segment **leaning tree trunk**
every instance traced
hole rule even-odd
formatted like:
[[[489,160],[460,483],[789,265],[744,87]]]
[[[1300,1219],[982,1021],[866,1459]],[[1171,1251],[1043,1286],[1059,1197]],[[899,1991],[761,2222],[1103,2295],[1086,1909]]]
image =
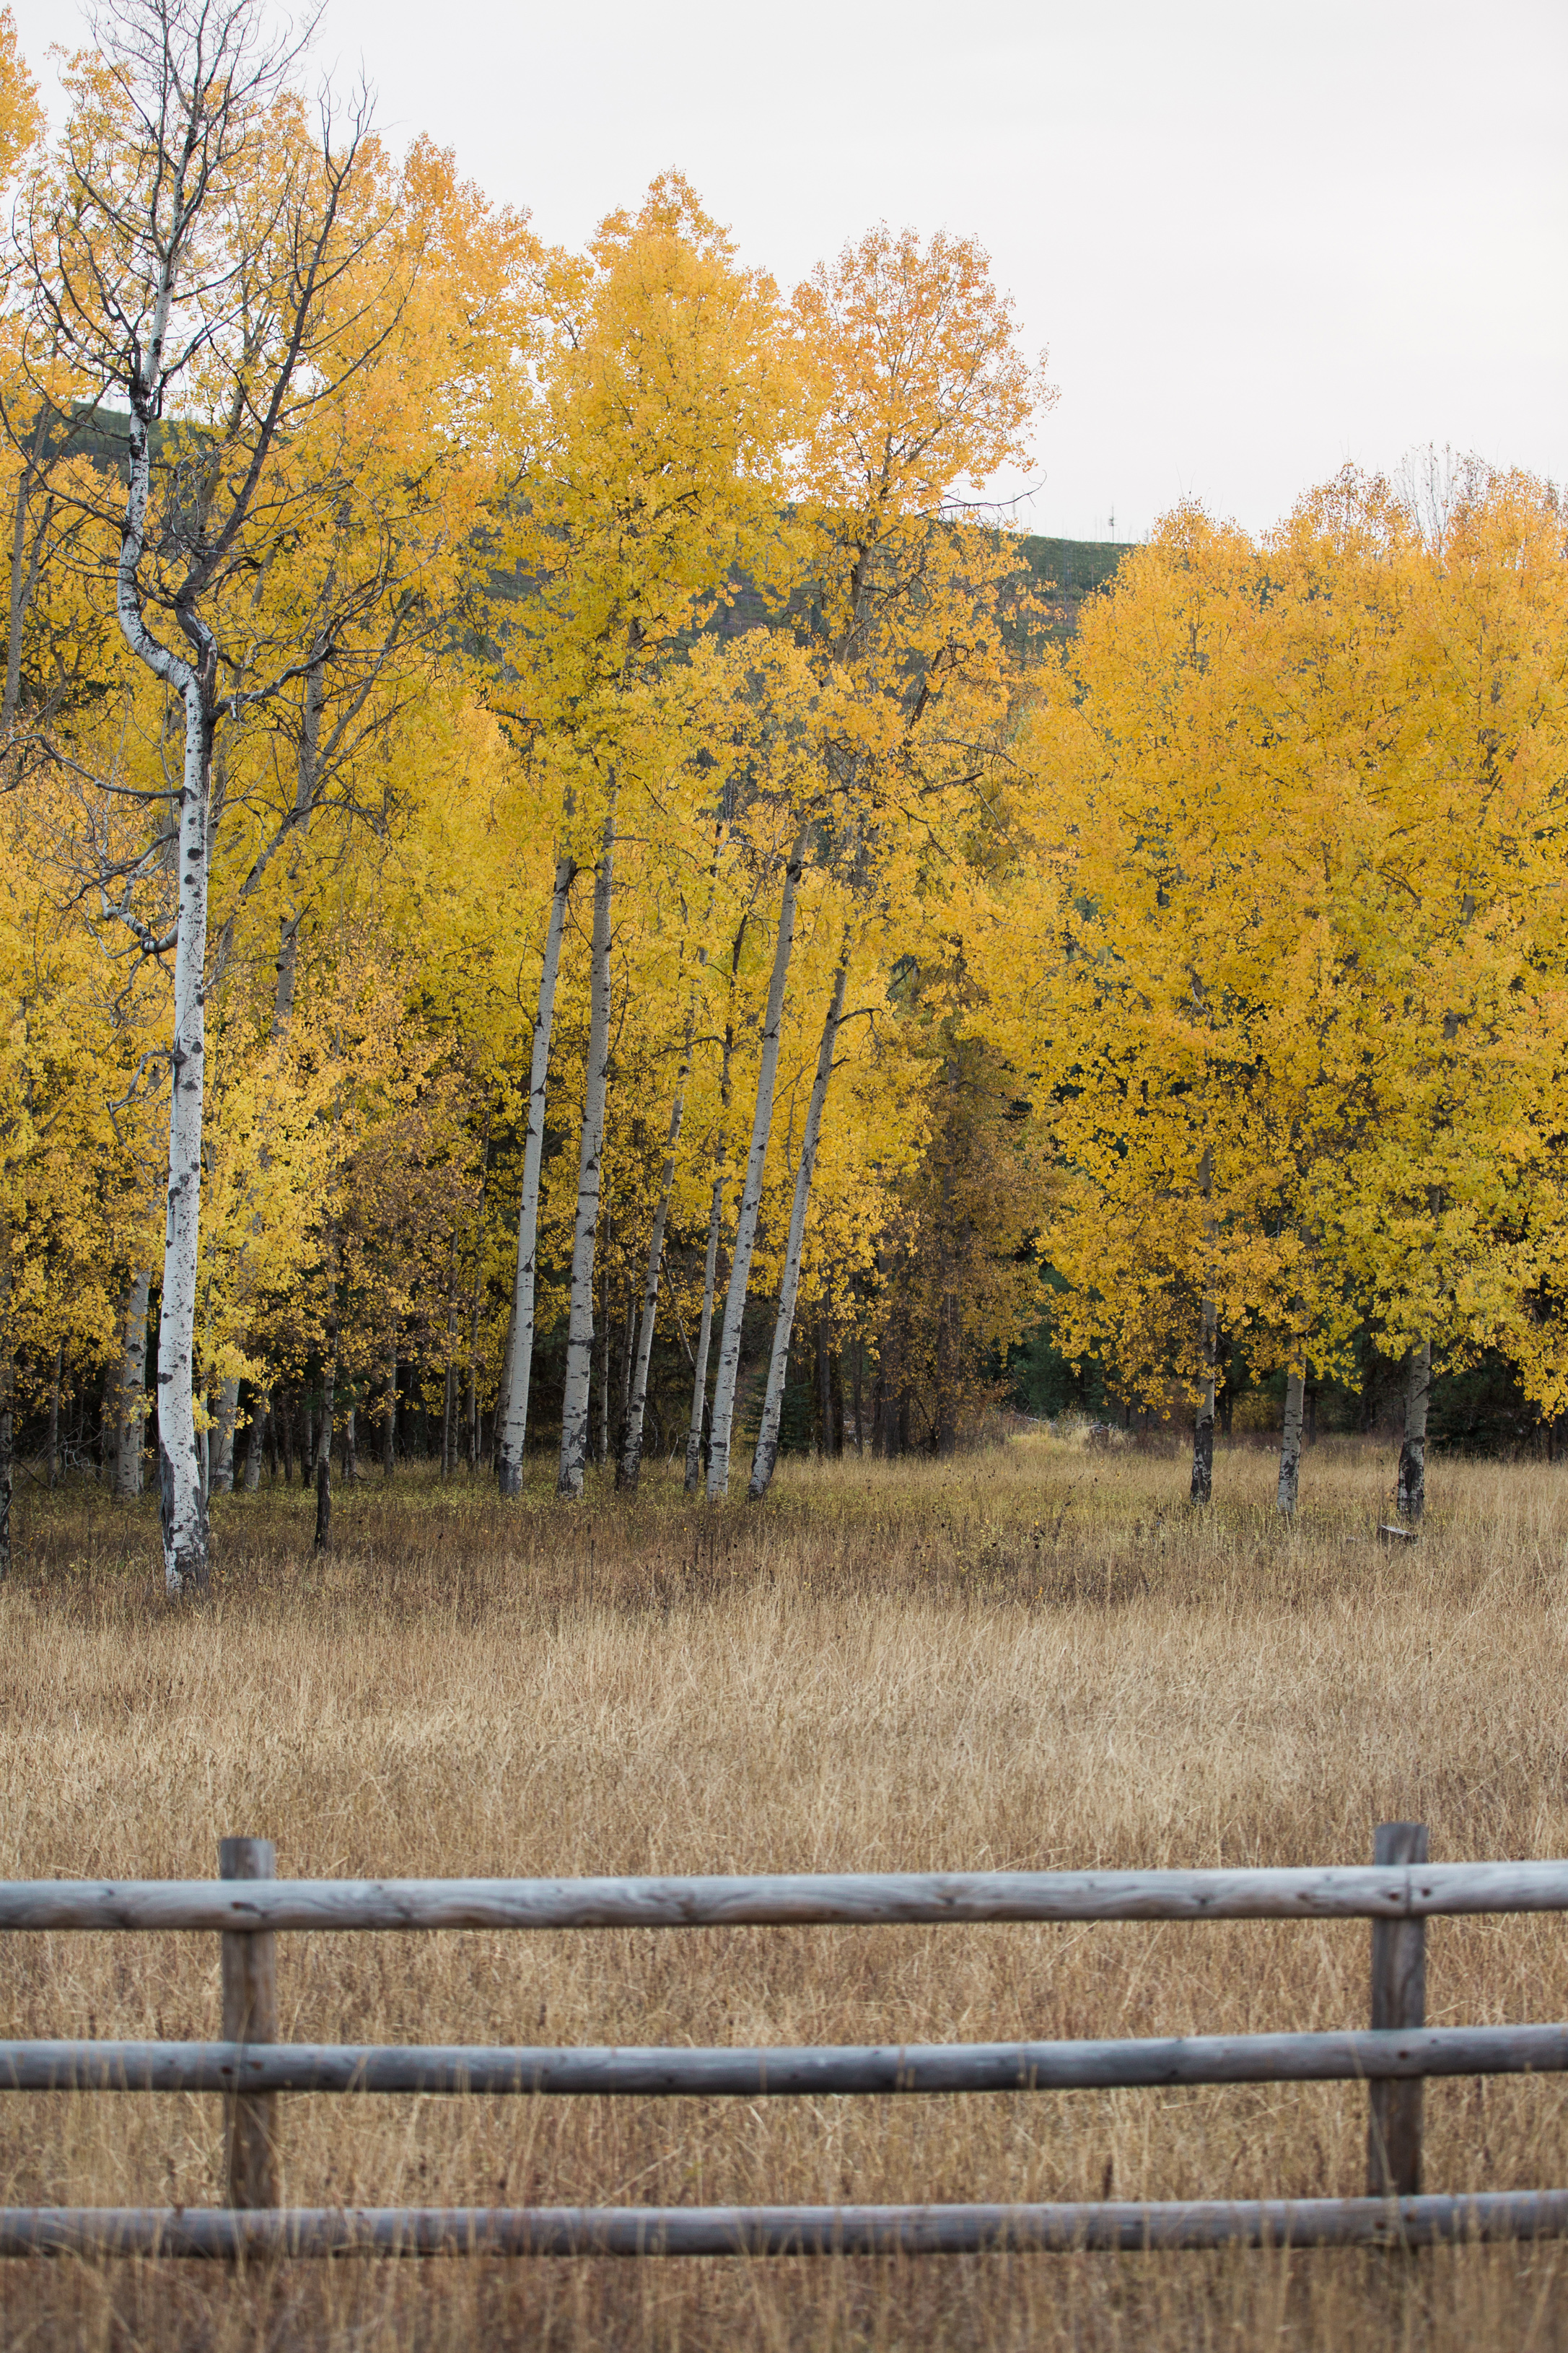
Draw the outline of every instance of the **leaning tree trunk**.
[[[494,1440],[496,1474],[500,1494],[512,1499],[521,1493],[535,1319],[537,1233],[548,1068],[561,946],[571,885],[577,869],[570,858],[557,862],[533,1033],[513,1302]]]
[[[590,1023],[571,1285],[558,1493],[575,1500],[583,1495],[589,1444],[594,1325],[594,1266],[599,1205],[609,1058],[611,911],[613,896],[614,801],[605,821],[600,860],[595,872],[591,969]]]
[[[1404,1434],[1397,1475],[1397,1511],[1402,1518],[1415,1523],[1423,1516],[1425,1504],[1425,1458],[1431,1377],[1431,1343],[1429,1337],[1410,1348],[1406,1357]]]
[[[638,1483],[649,1364],[655,1334],[662,1256],[692,1050],[694,1011],[689,1008],[681,1064],[678,1074],[659,1193],[649,1243],[641,1320],[637,1337],[616,1482],[618,1487],[635,1490]],[[707,1325],[711,1330],[710,1292],[707,1293]]]
[[[1292,1364],[1287,1371],[1284,1418],[1276,1504],[1280,1514],[1290,1518],[1297,1509],[1304,1410],[1305,1380],[1303,1372]]]
[[[758,1221],[777,1069],[785,989],[794,934],[795,900],[805,856],[806,835],[804,826],[794,843],[787,864],[763,1030],[752,1129],[728,1285],[714,1393],[707,1484],[708,1499],[716,1500],[727,1494],[731,1431],[738,1381],[742,1328]]]
[[[800,1275],[805,1219],[818,1145],[823,1111],[833,1066],[834,1051],[842,1018],[848,964],[847,939],[838,963],[829,1008],[825,1021],[795,1180],[781,1290],[762,1417],[748,1492],[749,1501],[760,1501],[766,1492],[776,1463],[783,1401]],[[830,1449],[831,1431],[826,1435],[825,1452]]]

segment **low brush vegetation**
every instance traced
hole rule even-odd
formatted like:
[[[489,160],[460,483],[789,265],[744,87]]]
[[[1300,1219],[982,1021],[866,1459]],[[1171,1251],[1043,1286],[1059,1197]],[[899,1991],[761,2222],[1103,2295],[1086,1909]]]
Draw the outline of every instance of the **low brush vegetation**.
[[[1311,1512],[1279,1522],[1271,1449],[1224,1445],[1215,1504],[1194,1513],[1173,1454],[1029,1436],[945,1463],[784,1461],[765,1510],[693,1506],[672,1476],[564,1504],[530,1482],[510,1505],[485,1481],[358,1482],[339,1495],[334,1552],[314,1551],[311,1498],[282,1484],[214,1501],[215,1588],[205,1608],[165,1609],[156,1516],[84,1484],[18,1497],[21,1568],[0,1595],[0,1874],[210,1877],[224,1833],[271,1836],[285,1875],[426,1875],[1348,1862],[1369,1858],[1378,1820],[1426,1820],[1438,1859],[1568,1852],[1568,1471],[1550,1464],[1439,1463],[1419,1544],[1383,1548],[1393,1451],[1330,1439],[1312,1451]],[[975,2347],[1565,2345],[1564,2255],[1545,2244],[1390,2259],[1343,2253],[840,2262],[316,2263],[247,2272],[177,2263],[0,2265],[0,2339],[8,2347],[552,2346]],[[968,2040],[1351,2026],[1366,2022],[1369,1939],[1363,1924],[1242,1924],[284,1937],[279,1946],[282,2034],[299,2040],[703,2043]],[[758,2102],[285,2099],[284,2193],[291,2203],[742,2202],[1354,2194],[1365,2181],[1365,2094],[1332,2085],[980,2097]],[[11,2095],[3,2109],[4,2203],[220,2202],[222,2114],[214,2098]],[[220,2015],[216,1938],[15,1936],[0,1954],[12,2035],[215,2036]],[[1427,2086],[1426,2181],[1457,2191],[1568,2181],[1568,2105],[1556,2080],[1433,2083]],[[1429,1938],[1428,2014],[1433,2022],[1539,2021],[1568,2015],[1568,1936],[1555,1916],[1440,1921]]]

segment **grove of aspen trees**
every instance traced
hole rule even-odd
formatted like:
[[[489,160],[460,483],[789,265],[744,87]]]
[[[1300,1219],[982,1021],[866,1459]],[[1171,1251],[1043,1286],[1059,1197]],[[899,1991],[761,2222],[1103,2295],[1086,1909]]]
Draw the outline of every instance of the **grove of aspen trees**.
[[[599,1478],[762,1499],[782,1447],[951,1450],[1043,1315],[1064,1358],[1101,1367],[1109,1394],[1194,1429],[1192,1498],[1206,1501],[1226,1367],[1284,1378],[1279,1508],[1296,1510],[1307,1389],[1352,1377],[1365,1335],[1405,1372],[1400,1508],[1419,1514],[1433,1373],[1500,1354],[1544,1421],[1568,1408],[1568,543],[1553,486],[1463,460],[1314,489],[1262,540],[1186,506],[1124,555],[1073,627],[985,483],[1047,448],[1051,387],[974,241],[874,225],[790,291],[751,265],[675,173],[574,251],[552,249],[425,139],[395,149],[352,102],[332,111],[252,0],[125,0],[63,73],[68,111],[49,132],[8,16],[0,35],[0,164],[14,193],[0,332],[0,505],[8,567],[0,804],[0,1568],[18,1481],[90,1477],[121,1498],[156,1488],[170,1594],[206,1588],[212,1493],[304,1478],[330,1543],[333,1478],[392,1475],[411,1458],[578,1497]]]

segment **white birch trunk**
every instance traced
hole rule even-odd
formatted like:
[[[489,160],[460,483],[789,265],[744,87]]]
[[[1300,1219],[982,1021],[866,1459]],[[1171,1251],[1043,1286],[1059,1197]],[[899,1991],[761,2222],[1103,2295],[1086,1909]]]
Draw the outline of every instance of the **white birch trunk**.
[[[776,1078],[784,1004],[794,933],[795,900],[805,853],[806,836],[804,827],[795,839],[787,865],[763,1035],[755,1110],[727,1293],[716,1377],[707,1485],[708,1500],[718,1500],[727,1494],[731,1431],[738,1381],[742,1328],[759,1214]]]
[[[557,864],[533,1034],[513,1301],[494,1439],[496,1474],[500,1495],[512,1499],[521,1493],[535,1319],[537,1236],[548,1069],[562,939],[574,864],[563,857]]]
[[[205,1592],[208,1579],[208,1529],[193,1405],[205,1077],[205,970],[207,895],[207,827],[210,730],[203,682],[191,674],[184,691],[186,744],[181,800],[168,1188],[157,1373],[161,1513],[166,1588],[170,1597]]]
[[[1277,1508],[1283,1516],[1292,1517],[1297,1508],[1304,1409],[1305,1375],[1292,1364],[1287,1373],[1284,1415],[1277,1496]]]
[[[779,1303],[761,1421],[748,1491],[749,1501],[760,1501],[767,1491],[776,1462],[784,1392],[798,1291],[805,1229],[824,1109],[843,1011],[848,961],[847,941],[836,973],[833,994],[825,1022],[796,1174]],[[831,1451],[831,1432],[826,1432],[824,1452]],[[830,1411],[825,1383],[825,1409]]]
[[[117,614],[132,651],[183,699],[184,720],[184,754],[179,811],[170,1135],[158,1371],[161,1523],[168,1596],[205,1592],[208,1577],[207,1519],[195,1424],[194,1379],[204,1091],[209,799],[216,647],[211,632],[192,608],[182,611],[182,623],[199,656],[196,665],[162,646],[146,628],[137,577],[144,544],[150,476],[150,424],[161,402],[164,345],[173,290],[174,254],[165,258],[155,291],[144,358],[131,385],[127,502],[117,570]]]
[[[717,1174],[712,1187],[699,1335],[693,1366],[693,1397],[685,1461],[684,1492],[694,1494],[701,1478],[703,1428],[707,1401],[707,1373],[710,1347],[724,1185],[724,1146],[721,1139],[716,1157]]]
[[[589,1444],[593,1343],[595,1335],[594,1265],[602,1176],[603,1146],[608,1074],[615,805],[613,799],[605,818],[600,859],[595,872],[591,972],[591,1011],[570,1299],[563,1424],[557,1493],[573,1500],[582,1497]]]
[[[689,1006],[681,1066],[678,1075],[659,1196],[650,1237],[642,1312],[629,1387],[616,1485],[634,1490],[638,1483],[648,1370],[657,1322],[657,1309],[664,1244],[692,1048],[694,1013]]]
[[[730,982],[731,1006],[723,1038],[720,1088],[721,1128],[714,1157],[715,1173],[711,1195],[698,1343],[693,1364],[693,1392],[684,1472],[684,1493],[694,1494],[701,1479],[704,1422],[707,1405],[707,1377],[711,1339],[727,1155],[727,1119],[731,1099],[730,1076],[733,1040],[733,994],[744,928],[743,923],[731,949]]]
[[[1425,1456],[1431,1378],[1431,1344],[1430,1337],[1410,1348],[1406,1360],[1404,1434],[1397,1475],[1397,1508],[1400,1517],[1414,1523],[1423,1517],[1425,1504]]]

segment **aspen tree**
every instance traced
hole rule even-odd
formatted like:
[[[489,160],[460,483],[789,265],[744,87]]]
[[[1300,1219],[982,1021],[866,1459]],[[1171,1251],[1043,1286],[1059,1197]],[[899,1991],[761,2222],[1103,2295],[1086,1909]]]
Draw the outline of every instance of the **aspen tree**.
[[[577,322],[547,367],[548,426],[519,544],[534,585],[517,612],[517,661],[528,731],[566,749],[607,806],[595,854],[593,1001],[607,1025],[616,792],[640,790],[637,746],[658,729],[660,689],[684,635],[714,610],[737,566],[765,570],[780,535],[775,442],[795,393],[779,349],[772,283],[737,269],[728,242],[678,176],[658,181],[637,216],[612,215],[595,238],[592,271],[576,292]],[[588,1372],[595,1328],[593,1275],[606,1071],[591,1048],[586,1081],[569,1311],[567,1404],[557,1482],[563,1493],[579,1494],[586,1455]],[[521,1398],[521,1315],[508,1370],[509,1416],[527,1411]],[[584,797],[577,825],[596,815]]]
[[[848,935],[836,965],[832,993],[824,1023],[814,1082],[808,1103],[796,1169],[780,1293],[761,1420],[749,1485],[749,1501],[759,1501],[765,1494],[776,1463],[783,1396],[799,1284],[806,1212],[816,1160],[823,1113],[844,1008],[849,964]]]

